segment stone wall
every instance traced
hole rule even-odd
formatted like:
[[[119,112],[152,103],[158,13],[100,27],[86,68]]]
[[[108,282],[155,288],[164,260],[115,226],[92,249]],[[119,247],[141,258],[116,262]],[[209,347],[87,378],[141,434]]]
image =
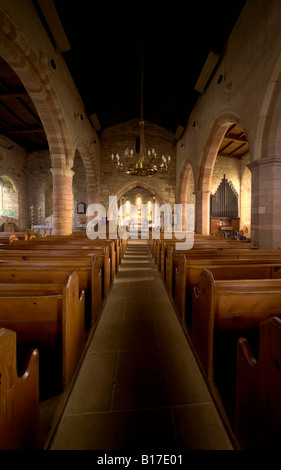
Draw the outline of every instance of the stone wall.
[[[27,180],[27,153],[20,146],[14,145],[14,147],[8,150],[0,147],[0,176],[4,184],[3,195],[4,202],[3,209],[13,210],[14,214],[12,218],[3,216],[0,213],[0,227],[9,220],[15,223],[19,230],[24,230],[28,224],[28,203]]]
[[[122,124],[116,125],[106,129],[101,134],[101,160],[102,164],[101,171],[101,202],[107,209],[108,205],[108,197],[116,195],[118,200],[129,190],[135,187],[142,187],[155,195],[161,204],[165,203],[173,205],[175,201],[176,171],[175,152],[175,141],[172,133],[160,127],[150,123],[145,123],[145,140],[146,148],[150,149],[154,148],[160,160],[163,155],[171,157],[171,163],[168,171],[166,175],[159,174],[149,177],[141,177],[137,178],[118,172],[112,162],[111,155],[118,153],[121,157],[127,148],[135,150],[136,144],[136,138],[139,137],[139,120],[135,119]]]
[[[33,206],[34,208],[34,224],[44,224],[50,222],[50,220],[45,220],[52,215],[52,176],[50,171],[51,165],[51,161],[49,151],[39,151],[28,154],[27,162],[28,174],[27,186],[28,188],[28,207]],[[39,217],[39,208],[41,208],[41,221]],[[31,221],[29,218],[29,226],[31,226]]]

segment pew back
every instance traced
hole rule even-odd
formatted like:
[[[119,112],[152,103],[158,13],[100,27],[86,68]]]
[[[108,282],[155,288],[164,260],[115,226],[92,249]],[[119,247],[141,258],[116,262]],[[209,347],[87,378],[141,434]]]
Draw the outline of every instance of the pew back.
[[[39,350],[40,358],[40,386],[42,393],[41,397],[60,392],[68,387],[78,364],[84,345],[84,317],[85,303],[84,292],[79,295],[79,279],[76,272],[72,272],[68,277],[65,283],[46,290],[44,285],[41,293],[38,284],[32,293],[32,284],[29,284],[29,296],[24,292],[25,284],[20,287],[19,283],[15,284],[16,290],[11,292],[11,285],[7,286],[6,290],[3,282],[0,297],[0,326],[17,332],[17,344],[18,356],[22,361],[30,349],[35,348]]]
[[[207,379],[213,381],[214,373],[213,365],[214,353],[214,338],[215,330],[243,331],[251,329],[258,326],[261,322],[268,318],[281,315],[281,279],[261,279],[256,280],[252,279],[234,280],[215,280],[211,272],[207,270],[203,270],[200,275],[199,288],[195,287],[193,291],[193,302],[192,325],[191,339]]]

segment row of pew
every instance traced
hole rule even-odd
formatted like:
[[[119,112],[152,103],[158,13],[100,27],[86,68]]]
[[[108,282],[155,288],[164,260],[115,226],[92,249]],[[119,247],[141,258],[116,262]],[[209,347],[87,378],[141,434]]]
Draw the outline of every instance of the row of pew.
[[[153,257],[182,326],[191,345],[207,384],[212,392],[236,446],[240,449],[280,449],[281,445],[281,279],[281,250],[266,250],[258,249],[248,240],[231,240],[195,234],[193,247],[189,250],[176,249],[175,243],[179,241],[174,238],[149,239],[149,246]]]
[[[72,385],[88,340],[95,328],[126,248],[126,240],[120,239],[90,240],[83,232],[75,232],[68,236],[51,236],[40,238],[20,239],[16,236],[0,239],[0,444],[0,450],[25,449],[37,449],[40,445],[39,441],[40,429],[39,409],[41,403],[63,393],[67,393]]]

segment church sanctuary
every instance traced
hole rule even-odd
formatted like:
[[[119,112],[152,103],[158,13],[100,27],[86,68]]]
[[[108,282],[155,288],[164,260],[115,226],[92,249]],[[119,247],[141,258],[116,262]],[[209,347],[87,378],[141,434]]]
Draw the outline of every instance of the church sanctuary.
[[[132,467],[144,465],[183,465],[187,451],[248,451],[281,450],[281,0],[256,0],[176,2],[103,2],[84,0],[0,0],[0,451],[31,450],[50,457],[61,451],[92,451],[93,464]]]

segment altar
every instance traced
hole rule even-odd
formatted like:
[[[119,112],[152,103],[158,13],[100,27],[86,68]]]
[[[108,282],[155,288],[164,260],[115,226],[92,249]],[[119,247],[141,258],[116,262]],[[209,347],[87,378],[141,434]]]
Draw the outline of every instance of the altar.
[[[47,233],[51,235],[52,233],[53,226],[47,225],[34,225],[33,224],[32,229],[34,233],[39,231],[41,236],[45,236],[46,234]],[[43,235],[42,234],[43,232]]]

